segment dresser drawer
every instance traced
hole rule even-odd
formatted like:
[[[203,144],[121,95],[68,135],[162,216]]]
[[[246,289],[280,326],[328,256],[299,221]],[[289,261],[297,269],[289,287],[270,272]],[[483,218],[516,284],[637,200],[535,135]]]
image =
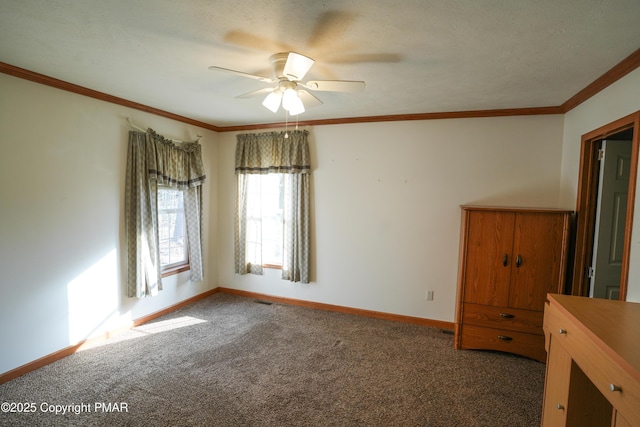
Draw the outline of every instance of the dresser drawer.
[[[602,394],[619,412],[622,418],[632,425],[640,425],[640,383],[623,368],[617,355],[587,332],[584,327],[553,306],[548,306],[545,312],[544,321],[544,329],[547,336],[547,342],[551,340],[565,348],[576,364]]]
[[[464,304],[463,309],[463,323],[480,326],[541,335],[543,334],[543,312],[534,311],[491,306],[475,304]]]
[[[502,351],[522,355],[542,362],[546,362],[546,352],[544,346],[544,336],[542,335],[518,332],[511,330],[482,327],[473,325],[463,324],[461,327],[461,335],[460,344],[462,349],[480,349]]]

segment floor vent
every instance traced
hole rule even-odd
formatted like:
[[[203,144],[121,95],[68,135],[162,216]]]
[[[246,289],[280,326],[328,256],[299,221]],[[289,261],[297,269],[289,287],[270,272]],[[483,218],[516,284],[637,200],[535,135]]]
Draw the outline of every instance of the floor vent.
[[[445,329],[441,330],[441,331],[443,334],[454,335],[454,332],[450,330],[443,330]]]
[[[267,305],[272,305],[273,303],[268,301],[260,300],[255,300],[256,303]]]

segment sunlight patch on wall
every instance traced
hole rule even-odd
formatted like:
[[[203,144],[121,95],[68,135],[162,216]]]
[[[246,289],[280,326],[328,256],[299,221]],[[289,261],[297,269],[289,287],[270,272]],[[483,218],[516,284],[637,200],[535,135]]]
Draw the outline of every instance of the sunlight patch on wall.
[[[71,344],[78,342],[91,336],[114,328],[113,323],[119,319],[118,304],[119,292],[118,267],[116,249],[114,249],[67,284],[68,304],[69,340]]]

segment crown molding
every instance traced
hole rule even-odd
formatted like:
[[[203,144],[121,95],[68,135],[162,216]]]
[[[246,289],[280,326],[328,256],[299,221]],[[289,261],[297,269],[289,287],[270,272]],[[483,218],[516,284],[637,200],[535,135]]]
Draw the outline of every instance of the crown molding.
[[[636,69],[640,66],[640,48],[619,63],[564,103],[561,107],[564,113],[568,112],[609,86]]]
[[[399,121],[463,118],[497,117],[527,115],[541,115],[564,114],[571,110],[636,69],[640,66],[640,48],[572,97],[560,106],[483,110],[443,112],[390,115],[299,121],[295,125],[302,126],[312,126]],[[175,120],[217,132],[227,132],[279,128],[287,126],[284,122],[230,126],[218,126],[196,120],[101,92],[11,65],[0,61],[0,72],[17,77],[63,90]]]
[[[298,126],[311,126],[345,124],[386,122],[397,121],[426,120],[465,118],[497,117],[508,116],[533,115],[540,115],[563,114],[562,108],[558,106],[556,107],[541,107],[506,109],[481,110],[450,112],[424,113],[391,115],[328,119],[301,121],[294,122]],[[293,123],[281,122],[277,123],[246,125],[230,126],[220,127],[220,132],[255,130],[271,128],[281,128],[287,126],[291,127]]]
[[[66,91],[134,109],[146,112],[203,128],[215,131],[220,131],[220,128],[211,124],[199,121],[142,104],[122,98],[111,95],[81,86],[51,77],[5,63],[0,62],[0,72],[20,78]]]

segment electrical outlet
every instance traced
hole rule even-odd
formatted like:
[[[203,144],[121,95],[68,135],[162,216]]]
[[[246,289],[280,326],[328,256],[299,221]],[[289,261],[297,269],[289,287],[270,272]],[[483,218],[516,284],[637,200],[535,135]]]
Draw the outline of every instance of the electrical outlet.
[[[434,291],[432,290],[427,290],[426,295],[426,300],[429,301],[433,301],[434,297]]]

